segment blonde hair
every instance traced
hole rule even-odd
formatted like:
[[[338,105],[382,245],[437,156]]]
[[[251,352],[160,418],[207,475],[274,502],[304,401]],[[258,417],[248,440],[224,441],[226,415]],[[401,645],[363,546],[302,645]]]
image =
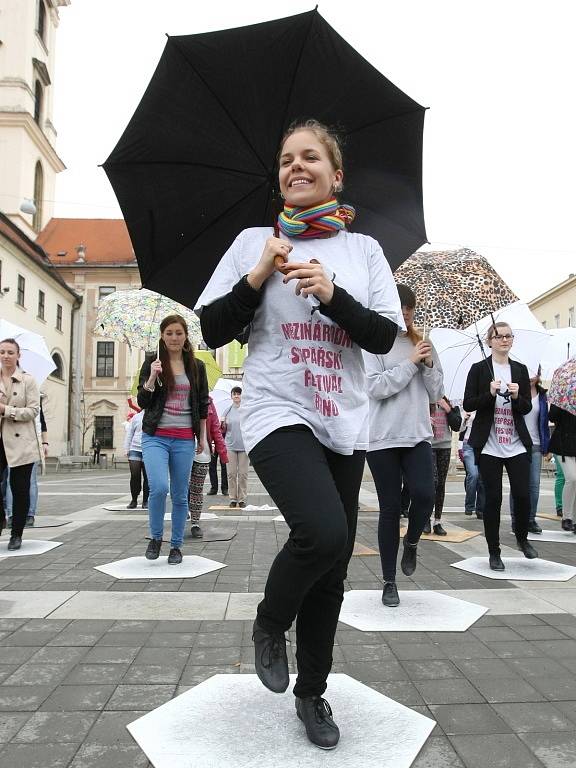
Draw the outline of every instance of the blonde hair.
[[[505,322],[497,322],[490,325],[486,333],[486,342],[490,342],[497,333],[498,328],[506,327],[511,329],[509,323]]]
[[[298,132],[304,130],[311,131],[326,149],[330,161],[334,171],[343,170],[343,161],[342,152],[339,139],[335,131],[315,119],[310,119],[303,121],[294,121],[288,128],[283,137],[280,145],[279,156],[285,143],[289,137]]]

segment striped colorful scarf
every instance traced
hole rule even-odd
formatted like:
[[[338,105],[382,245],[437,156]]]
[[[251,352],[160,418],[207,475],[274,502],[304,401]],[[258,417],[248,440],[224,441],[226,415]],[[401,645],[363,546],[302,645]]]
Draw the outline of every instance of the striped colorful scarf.
[[[355,219],[355,209],[351,206],[338,203],[337,199],[333,198],[318,205],[308,208],[302,208],[285,205],[278,218],[278,225],[280,230],[289,237],[297,238],[324,238],[343,229]]]

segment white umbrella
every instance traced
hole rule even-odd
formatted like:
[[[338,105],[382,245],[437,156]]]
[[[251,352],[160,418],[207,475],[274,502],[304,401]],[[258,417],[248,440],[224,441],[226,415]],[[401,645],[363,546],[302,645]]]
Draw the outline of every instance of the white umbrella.
[[[549,329],[551,335],[549,342],[544,351],[542,359],[542,370],[541,375],[543,381],[551,381],[554,371],[570,358],[576,356],[576,328],[572,327]]]
[[[509,357],[526,365],[531,375],[536,372],[551,337],[527,306],[521,302],[516,302],[493,313],[462,331],[442,328],[434,329],[430,332],[430,338],[439,356],[444,375],[444,387],[446,396],[453,402],[462,403],[467,376],[473,363],[480,361],[491,354],[491,349],[484,344],[487,330],[493,322],[508,322],[514,334],[514,343]]]
[[[216,409],[219,418],[221,419],[227,407],[232,404],[230,392],[233,387],[242,385],[241,381],[223,378],[220,378],[213,389],[210,394]]]
[[[40,387],[47,377],[56,367],[43,336],[2,319],[0,323],[0,341],[12,337],[18,344],[20,348],[20,368],[33,376]]]

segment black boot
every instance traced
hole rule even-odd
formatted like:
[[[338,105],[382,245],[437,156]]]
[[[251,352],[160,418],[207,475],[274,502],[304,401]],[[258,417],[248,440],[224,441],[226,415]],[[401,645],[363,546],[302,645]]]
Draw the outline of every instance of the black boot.
[[[401,569],[405,576],[410,576],[415,572],[417,563],[417,544],[412,544],[407,541],[406,536],[404,536],[403,543],[403,553],[401,561]]]
[[[217,495],[217,490],[216,490],[212,488],[207,492],[206,496],[207,495],[208,496]]]
[[[533,559],[538,558],[538,552],[528,540],[524,540],[517,542],[518,549],[523,553],[525,557],[529,559]]]
[[[296,698],[295,703],[297,715],[304,724],[308,738],[312,743],[324,750],[334,749],[337,745],[340,737],[340,732],[332,717],[332,711],[327,701],[318,695],[304,698]]]
[[[270,690],[277,693],[283,693],[289,686],[289,676],[285,637],[283,633],[270,633],[261,627],[256,619],[253,626],[253,637],[255,652],[255,666],[257,675],[263,684]]]
[[[424,526],[422,533],[425,534],[431,534],[431,526],[430,519],[427,519]]]
[[[491,570],[498,571],[505,571],[505,566],[502,560],[500,555],[500,551],[497,552],[489,553],[489,565]]]
[[[137,500],[134,499],[133,498],[127,506],[126,509],[136,509],[137,507]]]
[[[7,548],[10,551],[20,550],[22,542],[22,537],[12,534],[9,541]]]
[[[382,602],[384,606],[389,607],[397,607],[400,602],[397,587],[395,582],[385,582],[383,590],[382,598]]]
[[[145,555],[146,559],[150,560],[154,560],[158,558],[160,553],[162,543],[162,539],[150,539]]]

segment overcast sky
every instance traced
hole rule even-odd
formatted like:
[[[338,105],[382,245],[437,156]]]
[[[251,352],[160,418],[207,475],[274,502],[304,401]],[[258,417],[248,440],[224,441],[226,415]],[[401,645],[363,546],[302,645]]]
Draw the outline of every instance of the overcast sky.
[[[568,0],[378,0],[334,0],[319,4],[319,11],[334,28],[401,89],[427,108],[424,139],[424,197],[427,232],[433,247],[446,248],[466,246],[484,254],[522,300],[529,300],[576,272],[576,248],[573,237],[575,206],[574,182],[576,178],[574,78],[576,58],[573,36],[574,2]],[[187,34],[243,25],[311,10],[313,2],[243,0],[72,0],[72,6],[60,9],[55,84],[55,123],[58,134],[58,151],[68,169],[58,176],[55,216],[118,218],[122,216],[104,172],[97,167],[109,155],[138,103],[165,45],[165,34]]]

